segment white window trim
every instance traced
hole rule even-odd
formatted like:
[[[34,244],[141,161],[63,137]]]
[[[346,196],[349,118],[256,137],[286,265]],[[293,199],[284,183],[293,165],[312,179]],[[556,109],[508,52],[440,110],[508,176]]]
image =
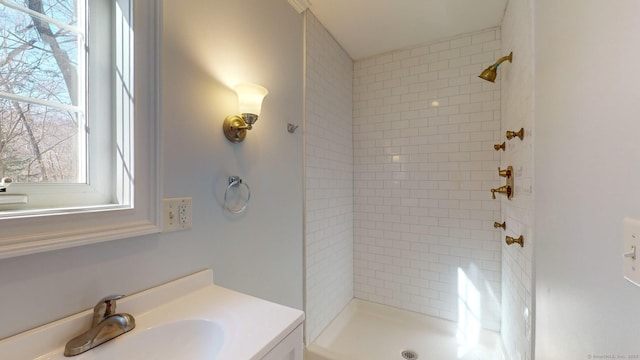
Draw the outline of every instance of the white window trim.
[[[120,209],[117,205],[112,207],[106,206],[87,207],[79,209],[58,209],[46,215],[36,215],[18,218],[0,219],[0,259],[49,251],[160,232],[160,213],[159,208],[160,192],[162,188],[160,158],[161,127],[160,108],[161,83],[160,75],[162,0],[135,0],[135,71],[135,187],[133,208]]]

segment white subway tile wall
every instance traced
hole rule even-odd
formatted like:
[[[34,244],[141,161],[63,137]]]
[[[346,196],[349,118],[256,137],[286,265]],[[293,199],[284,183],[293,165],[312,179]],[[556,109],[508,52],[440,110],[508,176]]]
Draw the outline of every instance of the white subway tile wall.
[[[353,176],[352,97],[353,61],[311,13],[307,11],[305,16],[306,22],[306,44],[305,151],[305,197],[306,315],[305,340],[309,345],[329,323],[347,304],[353,297]]]
[[[410,49],[392,52],[357,61],[354,65],[354,278],[355,297],[456,321],[462,316],[488,329],[500,330],[501,274],[501,233],[493,228],[493,222],[500,219],[500,200],[492,200],[490,190],[504,183],[497,173],[500,156],[492,147],[500,140],[500,83],[491,84],[476,77],[501,55],[501,33],[498,27]]]
[[[502,238],[502,286],[503,290],[502,301],[502,336],[507,354],[511,359],[532,359],[531,327],[533,322],[532,303],[532,261],[534,241],[533,236],[533,199],[532,188],[533,166],[533,103],[532,99],[533,59],[533,21],[532,0],[509,2],[503,21],[502,30],[503,36],[502,53],[507,54],[513,50],[513,63],[500,67],[502,91],[502,137],[507,130],[525,129],[525,140],[515,139],[507,142],[507,149],[502,155],[502,166],[513,165],[515,174],[515,195],[512,201],[502,200],[502,218],[507,224],[507,229]],[[524,248],[504,245],[504,235],[516,237],[523,235],[525,243]],[[529,319],[524,318],[528,309]]]

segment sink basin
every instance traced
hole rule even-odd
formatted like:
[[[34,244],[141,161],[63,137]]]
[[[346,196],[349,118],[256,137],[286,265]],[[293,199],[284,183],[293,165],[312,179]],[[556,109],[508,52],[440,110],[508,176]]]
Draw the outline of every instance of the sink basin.
[[[133,315],[137,326],[129,332],[74,357],[65,357],[63,353],[66,342],[86,330],[91,322],[93,311],[89,310],[0,341],[0,358],[16,360],[109,360],[116,359],[139,360],[260,360],[292,332],[298,329],[304,318],[304,312],[233,291],[213,284],[212,270],[206,270],[127,297],[118,302],[118,310]]]
[[[224,342],[224,333],[222,327],[215,322],[204,320],[185,320],[148,329],[128,337],[121,337],[122,343],[104,349],[105,359],[122,359],[141,360],[166,358],[173,359],[183,358],[188,359],[216,359],[219,352]]]
[[[224,331],[220,325],[212,321],[196,319],[179,321],[145,329],[138,327],[132,331],[79,355],[69,358],[59,353],[42,357],[37,360],[64,360],[74,359],[78,360],[119,359],[137,360],[160,359],[205,359],[216,360],[224,342]]]

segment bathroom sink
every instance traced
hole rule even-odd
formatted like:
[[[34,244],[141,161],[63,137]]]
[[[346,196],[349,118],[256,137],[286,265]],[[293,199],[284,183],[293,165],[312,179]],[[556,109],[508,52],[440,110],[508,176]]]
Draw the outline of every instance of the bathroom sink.
[[[16,360],[109,360],[113,359],[144,360],[150,359],[159,360],[261,360],[293,333],[299,334],[301,347],[302,341],[301,324],[305,317],[302,311],[276,304],[218,286],[213,283],[212,270],[206,270],[118,300],[118,310],[135,316],[136,328],[83,353],[72,357],[65,357],[63,353],[66,342],[85,331],[91,323],[93,311],[88,310],[0,341],[0,358]]]
[[[224,342],[224,332],[221,326],[215,322],[206,320],[197,319],[179,321],[145,329],[140,329],[140,325],[132,331],[82,354],[69,358],[59,354],[40,358],[39,360],[67,360],[71,359],[82,360],[103,360],[117,359],[138,360],[161,359],[205,359],[216,360]]]
[[[215,322],[204,320],[185,320],[145,330],[129,338],[122,337],[123,343],[105,349],[105,359],[122,359],[141,360],[165,358],[174,359],[182,358],[189,359],[216,359],[219,352],[224,342],[224,333],[222,327]],[[140,353],[140,357],[132,355],[136,350]]]

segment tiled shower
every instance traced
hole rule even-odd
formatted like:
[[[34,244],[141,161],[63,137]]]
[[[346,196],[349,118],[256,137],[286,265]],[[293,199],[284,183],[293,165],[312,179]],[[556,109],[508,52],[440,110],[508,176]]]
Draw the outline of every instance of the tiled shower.
[[[523,310],[531,316],[531,247],[523,249],[504,246],[504,235],[518,236],[524,234],[530,241],[531,164],[531,39],[526,25],[531,23],[531,8],[524,3],[508,7],[502,26],[462,35],[417,47],[386,53],[352,62],[331,36],[310,12],[306,14],[305,178],[306,186],[306,343],[310,343],[353,297],[455,321],[466,321],[494,331],[508,330],[503,339],[508,356],[531,359],[530,317],[523,320]],[[515,187],[520,196],[510,201],[500,195],[493,201],[490,190],[504,183],[497,170],[513,164],[520,182]],[[490,83],[477,78],[482,69],[510,51],[522,65],[501,67],[497,83]],[[493,146],[504,141],[504,130],[522,126],[527,127],[527,139],[520,144],[509,142],[506,152],[496,151]],[[494,221],[511,223],[506,232],[493,228]],[[350,210],[353,215],[353,228],[349,228]],[[501,110],[508,112],[510,118],[504,120]]]
[[[354,65],[354,186],[355,192],[354,259],[355,297],[456,321],[462,310],[486,328],[498,330],[500,318],[500,244],[492,221],[499,218],[500,203],[491,199],[489,189],[496,186],[500,154],[492,148],[500,136],[500,85],[488,83],[476,78],[483,66],[500,57],[500,29],[491,29],[411,49],[393,52],[358,61]]]

